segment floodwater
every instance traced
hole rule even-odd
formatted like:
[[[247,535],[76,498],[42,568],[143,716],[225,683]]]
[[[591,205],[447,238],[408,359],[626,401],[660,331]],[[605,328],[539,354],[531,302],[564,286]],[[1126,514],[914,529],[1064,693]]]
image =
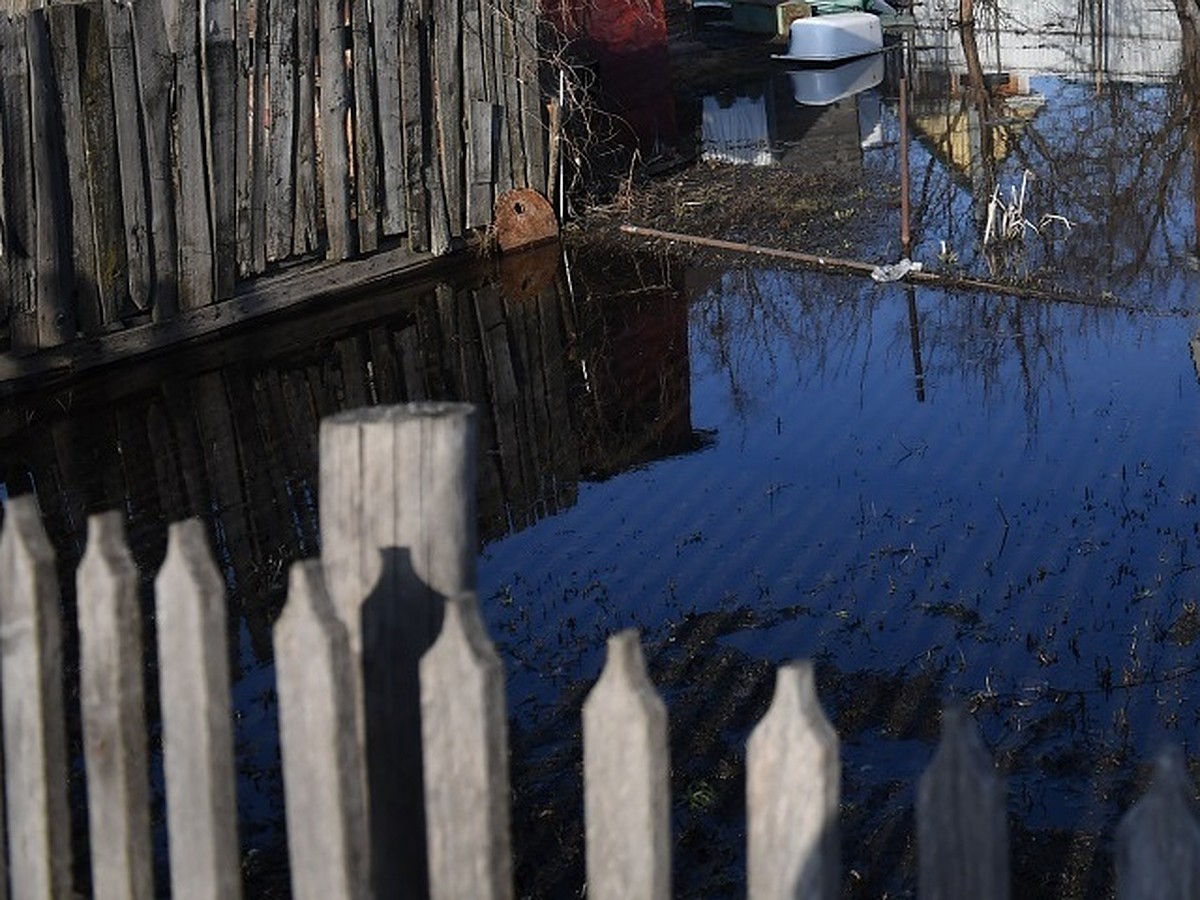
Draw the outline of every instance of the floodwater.
[[[848,896],[909,896],[915,891],[913,787],[935,749],[943,703],[964,703],[1007,779],[1016,887],[1028,896],[1103,896],[1111,890],[1111,842],[1117,818],[1145,786],[1151,756],[1168,741],[1192,748],[1199,738],[1200,322],[1194,126],[1178,20],[1142,59],[1134,50],[1158,37],[1086,39],[1066,29],[1067,54],[1021,50],[1055,42],[977,28],[975,50],[990,90],[973,93],[961,35],[935,21],[910,36],[902,58],[911,92],[914,257],[932,269],[1052,287],[1073,301],[875,282],[743,260],[703,264],[631,242],[627,251],[549,250],[498,272],[494,267],[329,307],[226,341],[12,405],[0,418],[0,493],[37,492],[68,588],[91,511],[121,508],[147,582],[164,553],[166,523],[193,514],[205,520],[230,591],[245,874],[253,896],[277,895],[284,848],[269,637],[291,561],[317,554],[317,424],[321,416],[363,404],[456,398],[481,404],[479,600],[508,673],[519,894],[575,897],[583,884],[579,710],[613,631],[640,628],[650,669],[671,710],[676,881],[681,896],[738,896],[744,891],[743,742],[771,697],[774,665],[797,657],[814,659],[821,698],[842,739],[844,870]],[[675,111],[697,153],[740,155],[704,165],[840,166],[862,185],[845,214],[856,218],[854,252],[881,262],[897,258],[897,65],[891,61],[876,85],[824,107],[799,104],[792,72],[773,70]],[[993,189],[1007,204],[1025,179],[1026,195],[1014,238],[982,246]]]

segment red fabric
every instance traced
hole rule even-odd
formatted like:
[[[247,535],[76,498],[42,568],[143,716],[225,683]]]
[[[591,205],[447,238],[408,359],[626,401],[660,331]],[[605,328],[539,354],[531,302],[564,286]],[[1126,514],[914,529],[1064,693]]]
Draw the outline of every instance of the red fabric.
[[[542,16],[570,40],[585,40],[596,54],[623,54],[658,46],[665,46],[667,38],[666,18],[662,0],[542,0]]]

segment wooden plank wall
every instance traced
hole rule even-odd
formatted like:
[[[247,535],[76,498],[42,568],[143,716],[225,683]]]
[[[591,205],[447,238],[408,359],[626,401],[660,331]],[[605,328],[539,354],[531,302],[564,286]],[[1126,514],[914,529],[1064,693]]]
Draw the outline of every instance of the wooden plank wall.
[[[8,351],[18,355],[125,326],[146,312],[157,321],[234,296],[238,280],[263,275],[285,261],[309,258],[338,261],[404,243],[417,254],[451,252],[491,219],[495,195],[514,186],[545,190],[545,143],[539,85],[535,0],[352,0],[344,4],[303,0],[182,0],[128,4],[78,0],[28,10],[28,0],[8,0],[0,14],[0,241],[0,328],[7,320]]]

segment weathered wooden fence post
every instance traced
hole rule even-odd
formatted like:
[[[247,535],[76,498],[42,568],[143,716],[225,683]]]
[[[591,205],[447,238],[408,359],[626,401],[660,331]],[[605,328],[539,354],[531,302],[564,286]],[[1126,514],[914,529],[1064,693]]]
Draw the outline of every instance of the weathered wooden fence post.
[[[481,619],[475,594],[463,594],[447,599],[441,635],[420,661],[421,704],[430,889],[432,900],[511,900],[513,893],[509,807],[507,720],[503,666]]]
[[[347,629],[336,616],[319,561],[296,562],[291,569],[287,604],[274,629],[274,641],[292,892],[298,900],[354,899],[370,897],[363,764],[356,737],[354,666]]]
[[[5,790],[10,881],[13,897],[64,898],[71,897],[71,861],[64,712],[62,692],[60,601],[54,554],[43,527],[35,497],[27,496],[8,499],[0,549],[0,679],[2,691]]]
[[[153,887],[149,784],[144,709],[142,632],[137,571],[126,542],[123,521],[118,511],[92,516],[88,522],[88,546],[77,572],[77,608],[80,638],[81,701],[85,748],[93,889],[97,900],[151,900]]]
[[[951,706],[944,710],[942,739],[931,764],[919,780],[916,803],[919,862],[919,895],[922,900],[1008,900],[1010,880],[1005,790],[1002,782],[970,719],[961,707]]]
[[[178,900],[235,900],[242,895],[232,732],[224,582],[212,558],[203,524],[196,519],[170,525],[167,554],[155,582],[156,612],[172,896]]]
[[[816,696],[812,662],[800,661],[778,669],[775,694],[768,712],[752,732],[747,749],[748,884],[750,900],[778,900],[800,897],[834,900],[840,893],[840,852],[837,826],[840,796],[839,741]]]
[[[1122,900],[1183,900],[1200,896],[1200,820],[1195,799],[1195,788],[1188,774],[1182,752],[1174,745],[1162,751],[1156,761],[1153,783],[1142,799],[1123,817],[1117,832],[1116,867],[1117,896]]]
[[[418,663],[440,631],[444,599],[474,588],[477,545],[475,495],[476,420],[473,406],[431,403],[363,409],[327,418],[321,423],[319,496],[323,562],[329,594],[348,632],[353,656],[362,660],[356,689],[361,699],[358,735],[366,753],[372,880],[380,896],[422,897],[427,893],[427,878]]]
[[[671,840],[668,729],[667,709],[647,676],[638,633],[627,629],[608,639],[608,656],[604,670],[583,705],[583,724],[588,896],[600,900],[635,898],[642,900],[668,900],[671,888]]]

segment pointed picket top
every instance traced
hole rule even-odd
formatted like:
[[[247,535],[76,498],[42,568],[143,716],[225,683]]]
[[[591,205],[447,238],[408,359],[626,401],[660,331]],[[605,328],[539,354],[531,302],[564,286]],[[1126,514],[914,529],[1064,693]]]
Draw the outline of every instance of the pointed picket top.
[[[0,545],[0,679],[2,692],[4,763],[10,886],[14,897],[69,897],[71,892],[71,848],[69,830],[61,825],[68,820],[66,743],[62,685],[60,601],[54,553],[43,526],[36,499],[29,495],[8,499]]]
[[[155,581],[157,629],[172,896],[178,900],[237,900],[241,891],[238,840],[224,584],[212,556],[203,524],[196,518],[170,525],[166,557]]]
[[[663,900],[671,894],[669,781],[669,757],[666,708],[648,676],[637,630],[629,629],[608,638],[606,667],[583,705],[587,885],[589,898]]]
[[[1118,899],[1123,900],[1186,900],[1200,896],[1200,815],[1195,798],[1195,787],[1186,769],[1186,761],[1180,748],[1173,745],[1162,750],[1155,761],[1153,782],[1144,796],[1124,816],[1117,830],[1116,868]]]
[[[369,896],[364,764],[358,750],[352,681],[354,667],[347,630],[336,614],[324,581],[323,566],[319,560],[295,562],[290,571],[287,603],[273,630],[292,891],[297,900],[322,900],[333,897],[355,900]]]
[[[486,632],[474,593],[466,593],[447,599],[440,635],[420,660],[421,728],[423,739],[424,781],[431,900],[474,898],[481,900],[509,900],[513,895],[511,860],[507,726],[503,664]]]
[[[128,547],[122,515],[115,511],[91,516],[88,521],[88,543],[76,576],[77,614],[79,626],[81,696],[94,897],[149,900],[153,895],[149,786],[144,709],[142,632],[138,572]]]
[[[779,668],[772,705],[751,734],[747,748],[748,883],[750,900],[778,900],[800,897],[834,900],[840,893],[840,853],[838,826],[840,791],[839,740],[817,697],[812,662],[802,660]]]
[[[971,719],[959,705],[952,705],[943,710],[942,739],[931,763],[919,780],[916,803],[919,862],[918,893],[922,900],[1008,900],[1010,879],[1005,789]]]

